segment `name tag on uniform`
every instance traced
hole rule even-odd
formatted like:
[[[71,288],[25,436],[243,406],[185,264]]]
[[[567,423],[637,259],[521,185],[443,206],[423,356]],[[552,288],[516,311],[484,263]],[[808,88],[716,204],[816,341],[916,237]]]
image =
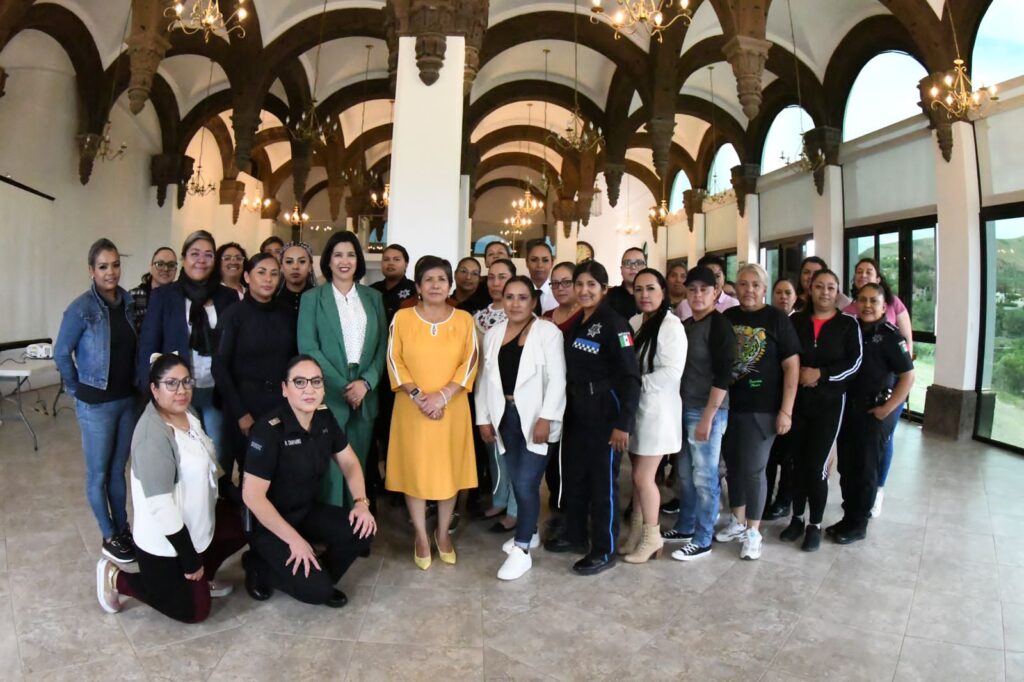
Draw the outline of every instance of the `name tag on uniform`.
[[[573,348],[579,350],[593,354],[598,354],[600,350],[600,343],[588,339],[578,338],[573,343]]]
[[[292,439],[290,440],[285,440],[284,443],[285,446],[294,446],[303,444],[301,439]]]

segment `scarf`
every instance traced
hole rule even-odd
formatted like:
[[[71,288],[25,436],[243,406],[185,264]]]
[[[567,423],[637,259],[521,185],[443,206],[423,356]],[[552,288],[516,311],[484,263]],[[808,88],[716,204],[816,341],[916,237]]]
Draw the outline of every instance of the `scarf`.
[[[209,319],[205,311],[205,303],[211,299],[219,284],[211,277],[205,281],[197,281],[188,277],[183,268],[177,280],[185,296],[192,303],[189,315],[189,323],[191,327],[191,332],[189,340],[189,347],[201,356],[212,356],[216,347],[213,330],[210,326]]]

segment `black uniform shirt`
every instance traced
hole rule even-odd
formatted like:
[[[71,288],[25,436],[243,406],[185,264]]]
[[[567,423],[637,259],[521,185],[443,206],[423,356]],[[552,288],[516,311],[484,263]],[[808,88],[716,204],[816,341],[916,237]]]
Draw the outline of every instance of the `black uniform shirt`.
[[[245,467],[246,472],[271,482],[266,496],[284,519],[293,525],[303,519],[311,510],[321,490],[322,482],[327,473],[331,459],[348,445],[347,437],[328,408],[323,404],[314,414],[308,431],[302,428],[289,405],[284,405],[253,425]]]
[[[627,290],[622,284],[609,289],[606,298],[610,307],[628,322],[638,312],[634,295]]]
[[[416,287],[414,281],[404,277],[401,281],[390,289],[387,288],[386,280],[382,280],[369,285],[382,294],[386,320],[389,325],[400,306],[407,300],[416,298]]]
[[[565,336],[566,373],[570,397],[586,401],[590,396],[613,390],[620,409],[613,427],[629,433],[633,432],[640,393],[640,374],[631,331],[626,321],[606,303],[602,302],[588,320],[584,321],[582,315]]]
[[[851,383],[849,390],[850,399],[860,404],[866,404],[872,402],[875,396],[894,387],[899,375],[914,369],[913,361],[909,353],[905,339],[896,327],[883,319],[874,325],[862,327],[863,341],[863,356],[860,370]]]

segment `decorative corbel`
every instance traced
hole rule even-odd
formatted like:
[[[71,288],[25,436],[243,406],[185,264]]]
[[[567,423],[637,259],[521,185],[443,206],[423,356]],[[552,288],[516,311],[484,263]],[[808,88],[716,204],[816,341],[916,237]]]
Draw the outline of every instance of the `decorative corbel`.
[[[312,142],[309,140],[299,140],[293,139],[290,141],[292,160],[292,170],[294,194],[295,197],[302,197],[305,195],[307,180],[311,169],[312,161]]]
[[[219,193],[220,205],[232,205],[232,220],[233,224],[237,224],[240,213],[241,202],[245,194],[245,186],[244,182],[238,180],[222,179],[220,185]]]
[[[469,96],[471,90],[479,69],[480,52],[487,27],[489,0],[457,0],[455,9],[456,35],[465,35],[465,59],[463,91],[465,96]]]
[[[936,140],[944,160],[950,163],[952,156],[953,142],[952,125],[956,122],[969,120],[966,116],[958,117],[952,116],[946,109],[939,106],[932,107],[933,99],[930,94],[930,90],[934,85],[942,83],[944,78],[949,74],[945,72],[936,72],[920,80],[919,85],[920,98],[919,105],[929,121],[929,128],[936,130]]]
[[[181,173],[178,180],[177,198],[176,203],[179,210],[183,208],[187,194],[187,184],[194,172],[195,160],[191,157],[186,155],[182,157],[181,166]]]
[[[571,199],[560,198],[553,203],[551,207],[552,211],[552,217],[557,221],[561,222],[563,226],[563,233],[566,238],[571,237],[573,224],[577,221],[577,204],[575,200]]]
[[[386,43],[388,50],[388,75],[390,92],[392,97],[396,95],[397,74],[399,55],[399,25],[401,21],[397,14],[399,7],[393,0],[387,0],[384,10],[384,15],[383,25]],[[406,3],[402,3],[402,8],[407,10]]]
[[[651,145],[654,167],[660,179],[664,181],[667,177],[669,168],[673,133],[675,126],[674,114],[667,117],[652,117],[647,123],[647,128]]]
[[[130,78],[128,88],[129,107],[133,114],[141,112],[150,94],[154,77],[158,67],[170,46],[163,17],[163,4],[157,0],[132,0],[132,26],[131,33],[127,41],[130,64]]]
[[[94,166],[95,160],[102,142],[102,135],[94,133],[84,133],[76,136],[76,141],[78,145],[79,155],[79,175],[80,181],[83,186],[89,182]]]
[[[235,160],[235,166],[239,169],[247,169],[251,160],[251,153],[257,128],[260,120],[260,115],[259,107],[248,102],[236,102],[236,107],[233,111],[231,116],[235,142],[234,156]]]
[[[741,164],[731,168],[731,182],[737,198],[737,208],[741,217],[745,216],[745,200],[747,195],[755,193],[757,181],[760,175],[760,166],[757,164]]]
[[[446,52],[446,36],[454,30],[454,14],[449,3],[428,4],[420,2],[414,4],[410,13],[409,26],[410,34],[417,36],[415,45],[417,64],[421,81],[427,86],[431,86],[438,80],[440,70],[443,66]]]
[[[771,41],[744,35],[736,35],[723,46],[722,51],[732,68],[737,81],[738,97],[745,115],[751,120],[757,116],[762,102],[762,77],[769,50],[772,45]]]
[[[609,203],[613,208],[617,205],[620,194],[621,184],[625,171],[625,162],[621,163],[606,161],[604,165],[604,173]]]
[[[5,91],[5,87],[8,76],[8,74],[4,68],[0,66],[0,98],[4,97]]]
[[[157,187],[157,203],[161,208],[166,201],[168,185],[178,185],[181,181],[183,162],[183,157],[175,154],[159,154],[152,156],[150,164],[151,185]]]
[[[814,164],[812,172],[817,193],[823,196],[825,167],[829,165],[839,165],[839,151],[842,140],[842,131],[836,128],[827,126],[820,126],[809,130],[804,134],[803,141],[804,153],[808,159],[817,160]]]
[[[704,202],[707,196],[706,190],[697,188],[699,189],[691,189],[684,191],[683,195],[684,209],[687,216],[689,231],[693,233],[694,227],[694,222],[696,214],[704,214]]]

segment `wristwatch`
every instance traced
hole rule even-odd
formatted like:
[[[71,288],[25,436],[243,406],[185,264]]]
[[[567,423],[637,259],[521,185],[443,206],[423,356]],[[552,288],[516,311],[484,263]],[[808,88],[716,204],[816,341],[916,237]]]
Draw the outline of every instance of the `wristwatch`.
[[[420,395],[421,391],[418,387],[414,387],[409,393],[410,398],[414,399],[418,397]]]
[[[354,504],[359,503],[363,503],[368,507],[370,506],[370,502],[368,498],[364,497],[360,497],[358,498],[354,498],[353,502]]]

